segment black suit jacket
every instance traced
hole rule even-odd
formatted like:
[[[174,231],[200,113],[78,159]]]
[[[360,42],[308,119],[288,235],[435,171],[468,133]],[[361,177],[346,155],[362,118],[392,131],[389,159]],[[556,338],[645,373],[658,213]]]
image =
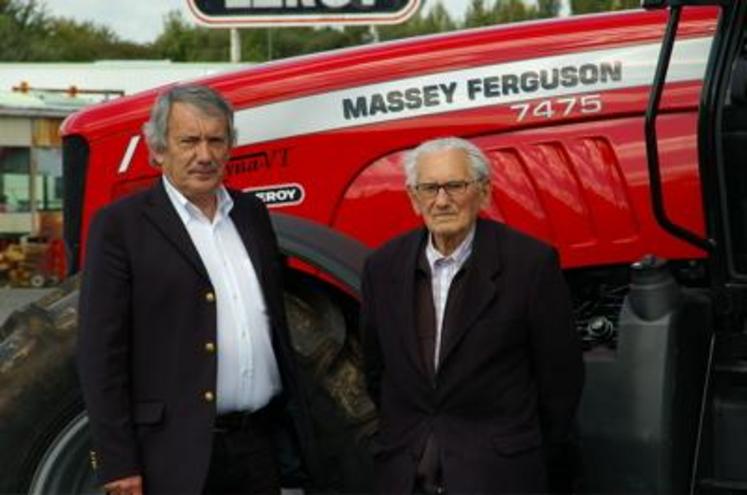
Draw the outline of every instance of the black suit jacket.
[[[78,356],[79,372],[89,417],[98,474],[102,483],[138,473],[143,474],[146,493],[200,493],[206,477],[211,451],[215,401],[206,399],[206,392],[216,393],[217,353],[207,344],[216,342],[216,308],[210,279],[186,229],[159,181],[153,188],[124,199],[102,209],[93,220],[89,231],[80,299]],[[283,394],[277,399],[279,411],[298,396],[281,286],[281,260],[266,207],[255,196],[230,192],[235,204],[230,215],[254,265],[266,301],[272,335],[272,342],[282,378]],[[295,400],[294,433],[301,444],[308,445],[308,425],[300,400]]]
[[[426,244],[427,232],[423,228],[392,240],[369,257],[364,270],[362,322],[367,382],[370,393],[380,412],[380,429],[374,444],[378,490],[385,493],[412,493],[416,466],[429,432],[433,432],[440,447],[446,489],[452,493],[518,493],[545,490],[546,471],[545,456],[550,447],[568,442],[583,383],[583,365],[578,341],[572,321],[571,304],[554,249],[499,223],[478,219],[472,254],[466,265],[464,302],[451,320],[458,323],[444,331],[439,366],[434,384],[426,369],[416,340],[414,302],[417,257]]]

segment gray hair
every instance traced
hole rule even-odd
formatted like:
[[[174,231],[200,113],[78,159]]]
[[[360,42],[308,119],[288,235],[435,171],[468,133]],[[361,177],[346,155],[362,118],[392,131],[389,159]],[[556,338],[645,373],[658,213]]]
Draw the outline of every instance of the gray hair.
[[[415,185],[417,180],[417,163],[421,156],[429,153],[452,149],[463,150],[467,155],[469,160],[471,175],[474,180],[485,180],[490,178],[489,162],[487,158],[480,148],[465,139],[454,137],[444,137],[423,142],[414,149],[407,153],[404,164],[405,176],[405,184],[410,187]]]
[[[234,118],[232,105],[216,91],[208,87],[197,85],[178,85],[167,89],[159,95],[151,111],[150,118],[143,126],[143,130],[148,146],[152,151],[161,152],[167,148],[168,122],[171,109],[174,103],[183,103],[191,105],[210,115],[218,114],[226,118],[230,144],[234,145],[236,141],[236,131],[234,127]]]

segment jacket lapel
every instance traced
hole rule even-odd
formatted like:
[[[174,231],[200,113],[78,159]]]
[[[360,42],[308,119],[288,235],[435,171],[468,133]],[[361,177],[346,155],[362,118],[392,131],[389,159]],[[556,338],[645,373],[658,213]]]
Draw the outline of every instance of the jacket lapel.
[[[421,372],[424,378],[430,380],[429,374],[424,366],[417,340],[414,313],[416,267],[419,254],[427,235],[427,231],[424,228],[408,239],[403,254],[392,268],[390,295],[390,306],[395,314],[391,322],[392,327],[401,341],[402,347],[415,368]]]
[[[162,234],[167,241],[171,243],[182,256],[186,258],[198,273],[207,280],[209,279],[206,269],[182,221],[168,198],[161,178],[150,190],[146,198],[144,210],[144,215]]]
[[[229,215],[235,226],[250,258],[258,279],[263,282],[261,286],[266,288],[266,281],[264,279],[264,274],[261,251],[261,247],[258,242],[257,235],[253,235],[250,231],[250,225],[259,225],[253,218],[254,212],[245,207],[245,203],[239,200],[239,193],[229,189],[229,193],[234,201],[234,205]]]
[[[498,280],[501,270],[501,251],[498,237],[493,234],[494,230],[489,228],[483,220],[478,219],[476,229],[472,253],[467,263],[469,264],[465,273],[464,298],[460,308],[454,308],[457,312],[456,324],[445,332],[439,360],[439,369],[443,366],[460,342],[494,300],[498,297]]]

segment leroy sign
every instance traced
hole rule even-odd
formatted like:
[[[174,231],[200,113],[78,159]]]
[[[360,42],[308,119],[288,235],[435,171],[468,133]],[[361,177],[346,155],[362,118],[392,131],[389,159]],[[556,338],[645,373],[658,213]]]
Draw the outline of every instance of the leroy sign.
[[[317,24],[393,24],[405,21],[418,10],[421,0],[187,0],[190,10],[199,23],[211,26],[234,27],[294,26]]]

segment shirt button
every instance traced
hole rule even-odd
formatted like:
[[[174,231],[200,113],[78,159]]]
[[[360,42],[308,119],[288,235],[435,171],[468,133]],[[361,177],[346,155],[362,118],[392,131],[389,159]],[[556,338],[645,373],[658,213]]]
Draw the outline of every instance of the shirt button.
[[[205,293],[205,301],[211,303],[215,301],[215,295],[212,291],[208,291],[210,292]]]
[[[215,348],[216,348],[215,344],[212,342],[206,342],[205,344],[205,348],[206,352],[211,353],[215,352]]]
[[[211,402],[214,400],[214,396],[213,392],[209,391],[206,391],[204,394],[204,400],[207,402]]]

